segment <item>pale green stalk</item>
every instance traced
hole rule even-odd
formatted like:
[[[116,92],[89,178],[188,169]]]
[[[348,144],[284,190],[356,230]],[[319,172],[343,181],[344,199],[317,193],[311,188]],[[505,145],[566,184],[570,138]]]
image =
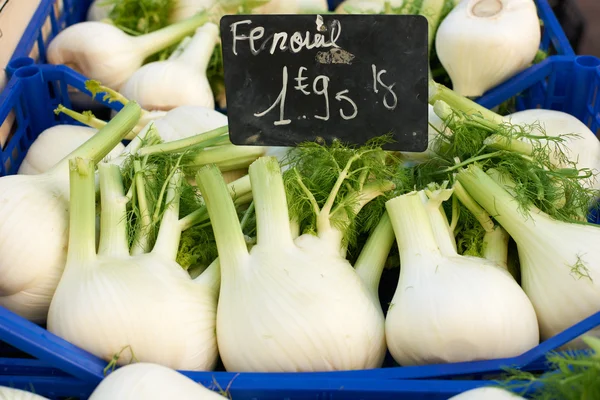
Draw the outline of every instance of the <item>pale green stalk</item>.
[[[435,240],[443,256],[454,256],[458,254],[455,240],[453,235],[451,234],[448,221],[442,207],[443,201],[448,200],[452,195],[452,189],[441,189],[433,191],[422,191],[418,192],[429,220],[429,224],[434,234]]]
[[[90,113],[88,114],[79,113],[65,107],[60,103],[54,111],[55,114],[58,115],[62,113],[68,116],[74,120],[79,122],[85,125],[96,129],[100,129],[106,125],[106,122],[97,118]]]
[[[470,115],[475,115],[479,114],[485,120],[499,124],[505,123],[503,117],[467,98],[458,94],[450,89],[431,80],[429,82],[429,103],[433,105],[440,100],[445,102],[454,110],[463,112]]]
[[[213,165],[207,165],[199,170],[196,176],[197,185],[201,192],[207,207],[213,229],[219,255],[221,268],[221,275],[223,279],[231,279],[238,268],[242,268],[245,264],[249,256],[246,243],[234,204],[226,184],[218,168]]]
[[[199,27],[210,21],[209,16],[207,12],[202,12],[194,16],[185,20],[168,26],[153,32],[132,38],[136,43],[136,45],[144,56],[148,57],[180,41],[195,31]]]
[[[75,157],[67,161],[69,165],[70,189],[69,232],[67,260],[65,269],[79,267],[83,267],[96,259],[96,242],[95,238],[96,202],[95,177],[95,165],[92,160],[79,157]]]
[[[331,223],[330,219],[332,214],[332,208],[338,193],[346,178],[349,172],[353,162],[357,160],[361,156],[355,155],[349,160],[344,168],[341,172],[336,182],[325,203],[317,216],[317,231],[322,232],[327,231],[331,229]]]
[[[382,273],[386,262],[395,240],[394,231],[388,214],[384,212],[378,224],[367,240],[355,264],[355,269],[358,275],[374,296],[378,299],[378,289]]]
[[[101,82],[94,80],[86,80],[85,85],[86,89],[91,93],[93,97],[100,93],[104,93],[103,100],[107,101],[108,103],[117,102],[125,105],[129,103],[129,99],[128,99],[119,92],[109,87],[102,85]]]
[[[489,136],[484,140],[484,144],[494,149],[501,150],[505,150],[522,154],[528,156],[532,156],[534,153],[534,147],[529,143],[519,140],[510,139],[506,137],[496,134],[494,134]]]
[[[490,214],[516,239],[520,237],[529,236],[531,231],[537,230],[535,212],[531,213],[526,219],[522,213],[521,207],[517,200],[508,192],[497,183],[478,166],[473,164],[460,171],[457,175],[458,180],[473,199],[478,203]]]
[[[499,225],[495,224],[491,218],[489,213],[476,202],[467,192],[459,181],[455,181],[453,188],[455,195],[464,206],[468,209],[481,225],[485,232],[483,239],[483,258],[494,262],[508,271],[508,244],[510,237],[504,228]]]
[[[246,204],[252,201],[252,193],[250,179],[249,175],[246,175],[228,184],[227,187],[230,195],[234,200],[235,205],[239,205]],[[184,217],[180,221],[180,226],[182,231],[188,229],[193,226],[208,220],[208,213],[205,206],[201,206],[200,208]]]
[[[199,145],[214,145],[211,141],[219,140],[228,134],[228,126],[219,128],[186,138],[156,145],[145,147],[139,150],[138,155],[148,155],[160,153],[173,153],[182,152]]]
[[[406,253],[441,257],[441,253],[439,248],[424,204],[418,192],[413,192],[399,196],[386,202],[386,208],[390,218],[397,241],[400,254]]]
[[[146,193],[146,188],[143,169],[139,160],[134,160],[133,163],[135,176],[134,177],[137,200],[137,204],[139,212],[140,224],[135,234],[133,245],[131,249],[131,255],[137,255],[146,253],[149,251],[150,241],[149,231],[152,224],[152,219]]]
[[[156,242],[151,253],[159,254],[171,260],[176,259],[181,233],[179,217],[180,193],[184,175],[180,171],[176,171],[170,178],[166,195],[166,208],[162,215],[160,226]]]
[[[510,237],[508,233],[505,229],[498,225],[490,232],[486,232],[483,241],[483,257],[495,263],[508,271],[508,245]]]
[[[136,125],[141,113],[141,109],[138,104],[134,102],[130,102],[106,125],[82,145],[68,155],[54,166],[51,171],[59,170],[64,168],[69,164],[69,160],[75,158],[84,158],[91,159],[95,164],[101,161],[125,136]]]
[[[106,163],[98,164],[101,201],[101,228],[99,248],[98,253],[104,256],[119,258],[128,257],[129,255],[127,231],[127,221],[126,217],[128,200],[124,193],[124,189],[121,172],[118,166]]]
[[[247,146],[223,145],[198,152],[193,159],[189,161],[188,165],[200,166],[213,163],[217,165],[221,171],[225,172],[246,167],[259,157],[265,153],[266,148],[258,146]]]
[[[485,210],[467,193],[463,187],[460,182],[456,181],[453,186],[454,192],[455,195],[464,206],[469,210],[482,226],[486,232],[493,232],[495,228],[495,224],[490,217],[489,213]]]
[[[291,246],[293,245],[288,208],[283,180],[279,163],[275,157],[261,157],[249,166],[249,172],[252,188],[257,227],[257,241],[260,245],[264,245],[278,249]]]

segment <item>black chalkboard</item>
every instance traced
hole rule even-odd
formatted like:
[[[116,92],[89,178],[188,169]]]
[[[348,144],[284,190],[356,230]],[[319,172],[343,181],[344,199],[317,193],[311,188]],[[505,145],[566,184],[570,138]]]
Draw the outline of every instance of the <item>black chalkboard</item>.
[[[328,142],[336,138],[346,143],[361,144],[374,137],[392,133],[396,143],[388,144],[385,149],[417,152],[426,151],[428,141],[428,28],[426,18],[416,15],[232,15],[223,17],[220,22],[230,136],[232,143],[239,145],[291,146],[301,142],[322,139]]]

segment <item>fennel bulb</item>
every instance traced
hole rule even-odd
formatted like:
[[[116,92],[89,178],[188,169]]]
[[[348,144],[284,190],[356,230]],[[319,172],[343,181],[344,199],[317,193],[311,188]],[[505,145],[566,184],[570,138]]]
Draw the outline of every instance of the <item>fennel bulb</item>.
[[[438,58],[451,79],[453,89],[461,95],[477,97],[528,67],[534,59],[540,46],[541,30],[534,0],[463,0],[455,7],[439,25],[435,38],[435,47]]]
[[[397,240],[401,263],[400,278],[386,317],[385,325],[388,348],[396,361],[403,366],[493,359],[517,356],[537,345],[539,341],[539,332],[534,308],[524,292],[510,274],[496,263],[482,258],[459,255],[441,205],[452,193],[452,189],[440,189],[433,192],[419,191],[399,196],[385,203]]]
[[[50,43],[47,50],[47,56],[49,64],[65,64],[89,78],[97,80],[109,87],[118,90],[122,85],[134,72],[140,68],[147,57],[177,42],[207,22],[209,16],[201,14],[181,22],[144,35],[134,37],[125,33],[115,26],[100,22],[83,22],[72,25],[59,33]]]
[[[34,322],[45,322],[51,299],[65,264],[67,247],[69,204],[68,159],[63,159],[50,170],[38,175],[13,175],[0,178],[0,212],[4,217],[0,226],[0,273],[0,305]],[[70,154],[69,157],[86,156],[98,161],[105,157],[136,124],[140,114],[140,107],[132,101],[108,124],[84,144]],[[35,243],[35,252],[30,248]]]
[[[520,399],[525,400],[525,398],[517,395],[516,394],[504,389],[492,387],[482,387],[480,388],[472,389],[464,392],[458,395],[454,396],[447,400],[516,400]]]
[[[215,106],[214,96],[210,84],[206,75],[206,71],[215,47],[219,39],[219,29],[214,23],[208,23],[197,29],[195,34],[183,52],[176,57],[167,60],[148,63],[133,73],[120,89],[121,93],[126,97],[139,103],[143,108],[151,110],[169,110],[182,105],[193,105],[211,108]]]
[[[351,161],[341,173],[327,203],[318,214],[319,227],[317,235],[303,234],[294,239],[289,218],[285,189],[279,164],[275,157],[261,157],[249,166],[249,171],[257,224],[257,244],[248,251],[235,207],[219,170],[212,164],[199,170],[196,178],[210,217],[216,240],[221,268],[221,284],[217,314],[217,337],[221,358],[228,371],[283,372],[347,370],[380,367],[385,354],[384,319],[382,310],[367,287],[345,257],[341,248],[342,234],[332,226],[333,202],[350,166]],[[363,193],[361,201],[366,203],[378,194]]]
[[[118,364],[122,365],[130,361],[120,354],[127,348],[138,361],[161,364],[170,368],[192,370],[210,370],[215,367],[218,355],[215,333],[215,320],[219,281],[219,267],[217,261],[193,281],[175,260],[181,233],[179,218],[179,196],[182,174],[176,171],[170,181],[166,197],[166,209],[163,214],[156,242],[151,252],[139,251],[130,256],[127,227],[127,203],[119,167],[112,164],[99,164],[101,205],[101,229],[98,255],[95,246],[95,192],[94,163],[78,158],[70,160],[71,177],[71,202],[69,248],[65,269],[52,300],[48,314],[48,330],[53,333],[103,359],[109,361],[118,353]]]
[[[221,400],[226,398],[208,389],[176,371],[160,365],[148,363],[134,363],[117,369],[109,374],[98,386],[88,400],[164,400],[168,399],[187,400]]]
[[[18,170],[18,174],[33,175],[42,173],[48,171],[61,160],[76,149],[82,145],[98,131],[92,128],[72,125],[58,125],[47,129],[39,135],[30,147]],[[110,159],[120,154],[125,148],[123,144],[118,143],[105,158]]]
[[[548,339],[600,310],[600,250],[598,246],[600,231],[597,226],[564,222],[553,219],[531,204],[526,215],[522,206],[507,190],[509,183],[498,183],[476,165],[471,165],[457,174],[457,179],[469,194],[489,213],[494,217],[516,242],[520,261],[522,286],[536,310],[542,340]],[[579,347],[582,343],[578,340],[571,343],[572,347]],[[600,335],[600,327],[592,331],[595,336]]]
[[[0,386],[0,399],[5,400],[49,400],[46,398],[31,392],[17,389],[3,386]]]
[[[550,137],[568,134],[574,134],[579,136],[565,136],[565,142],[561,144],[568,151],[567,155],[570,161],[575,162],[578,169],[588,168],[596,173],[600,172],[600,141],[596,136],[585,124],[575,117],[567,113],[553,110],[533,109],[517,112],[507,116],[504,118],[513,124],[534,126],[530,133],[539,136],[545,135]],[[600,180],[595,179],[591,185],[594,189],[600,189]],[[560,167],[567,167],[554,157],[553,163]],[[553,157],[554,153],[549,154]]]

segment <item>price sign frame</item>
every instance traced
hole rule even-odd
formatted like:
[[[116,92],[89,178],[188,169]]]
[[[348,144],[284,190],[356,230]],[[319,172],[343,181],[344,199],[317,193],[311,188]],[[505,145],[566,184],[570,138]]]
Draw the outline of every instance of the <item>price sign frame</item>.
[[[394,141],[384,147],[389,150],[420,152],[427,150],[428,138],[428,28],[426,17],[417,15],[362,15],[310,14],[306,15],[226,15],[220,21],[230,139],[235,145],[292,146],[302,142],[320,140],[327,142],[338,139],[345,143],[361,145],[372,138],[391,133]]]

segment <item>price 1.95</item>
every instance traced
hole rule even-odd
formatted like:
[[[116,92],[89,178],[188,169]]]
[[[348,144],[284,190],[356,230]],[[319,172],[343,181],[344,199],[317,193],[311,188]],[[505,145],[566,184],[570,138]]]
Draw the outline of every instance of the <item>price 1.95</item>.
[[[303,75],[307,68],[301,66],[295,79],[296,83],[293,89],[299,91],[305,95],[315,94],[319,96],[323,96],[324,102],[324,115],[314,115],[314,118],[326,121],[330,120],[331,112],[330,95],[329,90],[330,78],[324,75],[319,75],[313,80],[312,85],[304,82],[309,78]],[[392,111],[398,106],[398,98],[396,94],[393,90],[395,83],[388,85],[382,81],[382,77],[386,72],[386,70],[377,70],[376,66],[372,65],[373,86],[372,86],[374,93],[378,94],[381,88],[386,92],[383,96],[383,105],[387,110]],[[288,83],[289,79],[287,66],[283,66],[282,88],[276,100],[269,108],[262,112],[253,115],[261,118],[279,106],[279,119],[273,123],[275,126],[291,124],[291,119],[285,119],[285,108],[288,92]],[[345,120],[351,120],[357,117],[359,110],[357,104],[350,96],[349,90],[342,90],[335,93],[334,100],[343,104],[339,105],[339,114]]]

